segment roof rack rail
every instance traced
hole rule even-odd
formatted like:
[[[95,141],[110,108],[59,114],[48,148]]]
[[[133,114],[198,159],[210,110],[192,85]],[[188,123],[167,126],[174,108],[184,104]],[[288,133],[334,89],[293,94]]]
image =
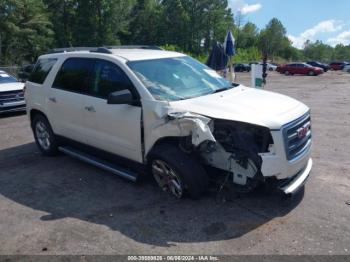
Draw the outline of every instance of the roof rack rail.
[[[72,52],[79,51],[86,51],[98,53],[112,54],[111,48],[112,49],[140,49],[159,50],[163,50],[163,49],[157,46],[139,45],[122,45],[118,46],[113,46],[93,47],[75,47],[59,48],[55,48],[48,51],[47,54],[58,53]]]
[[[66,48],[56,48],[52,49],[47,52],[48,54],[53,53],[63,53],[68,52],[83,51],[96,52],[101,53],[105,53],[109,54],[113,53],[107,48],[103,47],[70,47]]]
[[[153,45],[121,45],[119,46],[105,46],[105,48],[110,49],[141,49],[158,50],[164,50],[161,47]]]

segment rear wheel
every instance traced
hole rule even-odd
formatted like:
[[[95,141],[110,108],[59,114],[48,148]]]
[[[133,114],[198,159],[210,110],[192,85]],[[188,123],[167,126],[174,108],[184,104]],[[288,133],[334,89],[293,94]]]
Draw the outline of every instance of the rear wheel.
[[[34,137],[37,145],[42,154],[48,156],[53,156],[57,154],[58,152],[58,148],[56,136],[55,136],[49,123],[45,116],[39,114],[35,116],[32,123],[32,126],[34,134]]]
[[[181,199],[187,192],[191,198],[199,198],[204,191],[208,188],[209,179],[204,169],[198,161],[194,157],[183,152],[181,149],[174,145],[170,144],[164,144],[156,147],[154,151],[151,153],[150,160],[151,171],[156,182],[163,190],[169,193],[176,198]]]

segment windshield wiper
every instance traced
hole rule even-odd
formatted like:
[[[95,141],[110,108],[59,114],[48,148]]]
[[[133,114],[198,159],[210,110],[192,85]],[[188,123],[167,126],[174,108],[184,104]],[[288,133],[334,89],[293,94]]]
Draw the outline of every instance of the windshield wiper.
[[[218,89],[212,92],[214,93],[212,94],[222,92],[230,89],[234,87],[232,86],[228,87],[226,87]]]

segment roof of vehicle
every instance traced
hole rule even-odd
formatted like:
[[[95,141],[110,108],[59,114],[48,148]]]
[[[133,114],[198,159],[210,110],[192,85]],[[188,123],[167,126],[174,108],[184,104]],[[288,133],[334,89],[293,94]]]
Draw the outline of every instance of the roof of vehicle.
[[[106,47],[98,48],[94,47],[90,48],[89,47],[77,48],[66,48],[54,49],[48,54],[43,56],[51,57],[55,57],[63,55],[74,54],[74,55],[79,54],[99,54],[112,55],[120,57],[128,61],[135,61],[157,59],[166,58],[181,57],[186,55],[181,53],[170,51],[166,51],[159,48],[138,47],[130,46],[131,47],[125,46],[119,47]]]
[[[124,58],[129,61],[146,60],[155,59],[176,57],[185,56],[184,54],[176,52],[160,50],[137,49],[136,49],[111,49],[113,55],[116,55]]]

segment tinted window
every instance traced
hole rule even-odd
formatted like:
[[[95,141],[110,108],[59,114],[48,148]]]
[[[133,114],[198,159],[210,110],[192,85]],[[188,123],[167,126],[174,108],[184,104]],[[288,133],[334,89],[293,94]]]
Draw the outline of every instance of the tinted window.
[[[63,64],[55,79],[53,86],[55,88],[81,93],[88,93],[91,86],[91,82],[93,75],[94,59],[76,58],[68,58]]]
[[[53,66],[57,60],[58,59],[54,59],[50,58],[48,59],[39,59],[35,66],[33,71],[30,76],[28,80],[31,82],[37,83],[39,84],[43,84],[46,78]]]
[[[107,98],[110,93],[117,91],[128,89],[132,91],[132,83],[126,75],[118,66],[113,63],[107,61],[101,60],[96,60],[94,73],[95,75],[93,84],[91,90],[90,94],[99,97],[103,98]]]

